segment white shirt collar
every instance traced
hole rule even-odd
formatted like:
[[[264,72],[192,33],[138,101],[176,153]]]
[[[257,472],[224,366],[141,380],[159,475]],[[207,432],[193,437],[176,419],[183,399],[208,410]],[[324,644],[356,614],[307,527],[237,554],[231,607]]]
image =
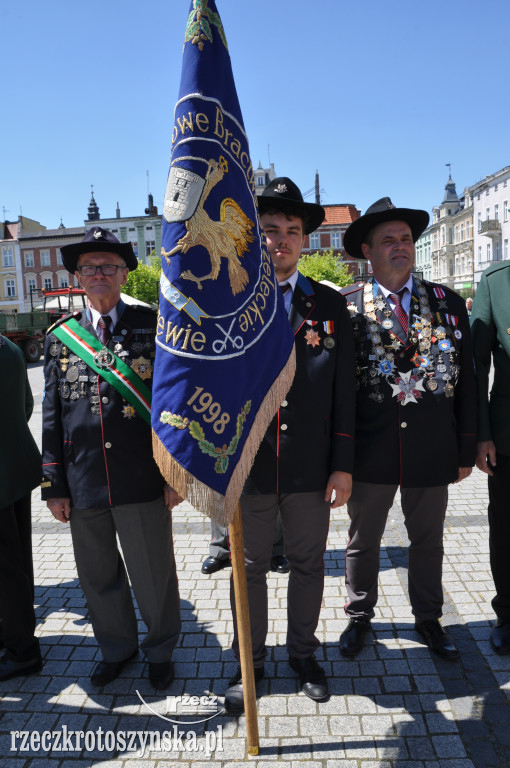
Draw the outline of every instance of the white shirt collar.
[[[95,330],[97,331],[98,323],[101,313],[96,310],[89,304],[88,308],[92,319],[92,323]],[[118,320],[118,315],[117,306],[116,306],[107,313],[110,317],[112,322],[110,330],[113,332]]]

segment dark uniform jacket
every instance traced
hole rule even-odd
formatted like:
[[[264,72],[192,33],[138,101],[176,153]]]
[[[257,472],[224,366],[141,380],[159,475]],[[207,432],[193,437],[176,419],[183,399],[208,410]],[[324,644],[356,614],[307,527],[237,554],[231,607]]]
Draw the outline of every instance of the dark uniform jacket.
[[[483,441],[493,440],[499,453],[510,457],[510,262],[507,261],[491,267],[483,273],[475,297],[471,318],[471,323],[478,395],[478,440]],[[494,379],[489,402],[488,393],[491,356],[494,364]]]
[[[374,300],[375,321],[366,316],[367,309],[364,304],[365,284],[361,283],[341,289],[348,302],[355,341],[357,364],[357,393],[354,479],[364,482],[401,485],[405,487],[427,487],[444,485],[457,480],[459,467],[473,467],[476,450],[476,396],[469,322],[463,298],[444,286],[414,280],[407,338],[379,289]],[[425,291],[423,301],[427,301],[433,319],[421,318],[420,289]],[[394,325],[386,330],[381,324],[385,321]],[[367,296],[371,297],[373,287],[370,283]]]
[[[97,508],[151,501],[162,495],[164,482],[152,454],[151,428],[117,390],[84,363],[54,336],[50,328],[45,344],[45,395],[43,403],[43,470],[42,499],[70,497],[72,506],[80,509]],[[155,341],[156,313],[150,309],[125,305],[121,302],[118,306],[119,319],[107,346],[127,364],[143,370],[144,384],[151,388]],[[88,311],[75,313],[74,317],[91,335],[96,335]]]
[[[346,302],[337,291],[305,277],[300,274],[294,291],[289,318],[295,336],[296,372],[292,387],[265,434],[243,492],[250,494],[275,493],[295,493],[325,490],[329,476],[334,471],[352,472],[354,451],[353,443],[355,400],[354,348]]]
[[[41,473],[41,456],[27,423],[33,411],[33,399],[26,371],[26,363],[21,349],[8,339],[0,335],[0,401],[2,405],[0,448],[0,511],[29,494],[40,483]]]

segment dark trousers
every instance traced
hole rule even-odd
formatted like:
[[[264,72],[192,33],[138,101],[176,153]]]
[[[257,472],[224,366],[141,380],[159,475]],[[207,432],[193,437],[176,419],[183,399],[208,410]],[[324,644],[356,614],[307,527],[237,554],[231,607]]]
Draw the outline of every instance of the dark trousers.
[[[29,494],[6,507],[0,510],[0,617],[2,621],[2,640],[9,657],[21,661],[27,661],[40,655],[39,644],[34,635],[36,623],[33,601],[34,587],[31,529],[31,495]]]
[[[228,560],[230,556],[228,529],[224,526],[214,521],[211,521],[211,541],[209,547],[210,556],[216,557],[220,560]],[[284,555],[284,547],[281,515],[278,513],[275,524],[274,538],[272,552],[272,558]]]
[[[162,497],[150,502],[116,506],[106,509],[72,510],[70,522],[73,545],[80,584],[86,598],[92,627],[106,662],[117,662],[129,657],[138,647],[138,626],[129,583],[130,579],[141,615],[147,627],[147,634],[140,646],[149,662],[159,663],[170,660],[179,636],[181,626],[178,584],[173,547],[171,516]],[[123,559],[117,545],[117,535],[122,549]]]
[[[489,534],[490,563],[497,596],[491,602],[498,619],[510,619],[510,560],[508,551],[510,540],[510,457],[497,453],[497,466],[493,468],[494,476],[488,478],[489,504],[488,508]]]
[[[406,527],[410,542],[408,568],[408,586],[413,615],[420,621],[439,618],[442,614],[443,597],[442,584],[443,540],[443,529],[448,497],[448,486],[415,488],[401,488],[401,502]],[[347,615],[373,618],[378,596],[378,582],[380,547],[389,511],[393,503],[398,486],[367,483],[355,481],[347,507],[351,522],[349,530],[349,542],[346,552],[346,584],[349,600],[345,608]]]
[[[289,654],[296,657],[305,658],[313,654],[320,643],[315,634],[320,614],[324,583],[324,570],[323,559],[329,529],[330,507],[324,500],[324,491],[314,493],[241,495],[241,505],[250,623],[254,667],[263,666],[267,651],[265,645],[268,628],[268,600],[266,575],[270,569],[276,517],[281,514],[286,552],[290,567],[287,589],[287,616],[288,622],[286,646]],[[231,604],[234,621],[233,651],[239,657],[239,648],[233,584],[231,579]]]

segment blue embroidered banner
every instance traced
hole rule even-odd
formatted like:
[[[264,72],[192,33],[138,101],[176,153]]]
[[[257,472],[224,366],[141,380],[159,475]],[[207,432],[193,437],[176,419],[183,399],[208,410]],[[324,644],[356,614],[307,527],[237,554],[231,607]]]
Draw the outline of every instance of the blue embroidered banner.
[[[167,482],[197,508],[220,522],[230,521],[262,437],[291,384],[295,366],[293,336],[258,219],[253,171],[223,26],[213,0],[193,0],[187,22],[179,97],[175,110],[170,167],[164,203],[161,263],[162,267],[152,405],[154,455]]]

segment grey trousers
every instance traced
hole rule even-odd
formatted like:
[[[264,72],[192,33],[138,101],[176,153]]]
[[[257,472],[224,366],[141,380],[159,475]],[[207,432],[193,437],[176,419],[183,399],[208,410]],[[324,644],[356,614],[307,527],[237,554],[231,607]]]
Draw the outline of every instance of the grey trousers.
[[[401,488],[401,500],[405,523],[410,542],[408,562],[408,586],[413,615],[420,621],[439,618],[442,614],[443,597],[442,582],[443,542],[443,530],[448,498],[448,486]],[[346,584],[349,601],[345,608],[346,615],[373,618],[378,596],[378,581],[380,548],[389,510],[392,505],[398,486],[358,482],[354,480],[352,494],[347,504],[350,519],[349,540],[345,558]]]
[[[171,516],[162,497],[151,502],[112,507],[108,509],[72,509],[70,523],[78,575],[87,603],[94,633],[106,662],[121,661],[135,652],[138,646],[137,622],[127,572],[131,582],[138,606],[148,632],[140,646],[149,662],[169,661],[180,634],[180,605],[172,536]],[[122,548],[123,560],[117,545],[117,534]]]
[[[262,667],[267,652],[265,644],[268,627],[268,604],[266,574],[270,569],[275,521],[279,510],[281,514],[286,556],[290,565],[287,594],[287,650],[290,655],[305,658],[313,654],[319,644],[315,634],[320,614],[324,583],[324,572],[323,559],[329,527],[330,507],[324,500],[324,491],[311,493],[258,495],[241,495],[241,507],[253,657],[254,667]],[[231,580],[231,604],[234,622],[234,635],[233,648],[235,655],[239,657],[239,649],[233,585]]]
[[[211,521],[211,539],[209,547],[209,555],[215,557],[221,560],[225,560],[229,559],[230,555],[228,536],[228,529],[215,521]],[[276,518],[272,554],[272,558],[284,555],[284,544],[281,517],[279,513]]]

